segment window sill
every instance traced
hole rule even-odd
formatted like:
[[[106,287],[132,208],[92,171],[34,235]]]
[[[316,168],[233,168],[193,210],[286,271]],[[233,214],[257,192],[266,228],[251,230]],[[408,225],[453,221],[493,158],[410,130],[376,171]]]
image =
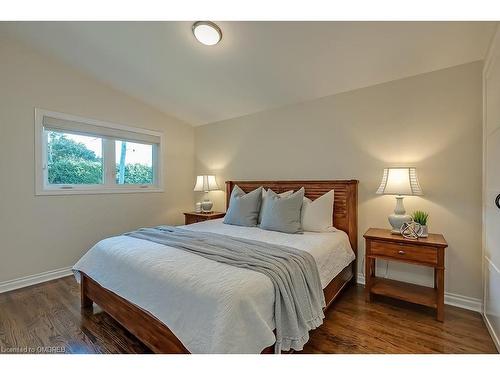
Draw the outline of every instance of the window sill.
[[[164,188],[157,187],[145,188],[129,187],[131,188],[118,188],[96,189],[86,189],[82,188],[78,189],[77,188],[71,189],[49,189],[37,190],[35,193],[36,196],[43,196],[66,195],[85,195],[108,194],[116,194],[139,193],[160,193],[165,191]]]

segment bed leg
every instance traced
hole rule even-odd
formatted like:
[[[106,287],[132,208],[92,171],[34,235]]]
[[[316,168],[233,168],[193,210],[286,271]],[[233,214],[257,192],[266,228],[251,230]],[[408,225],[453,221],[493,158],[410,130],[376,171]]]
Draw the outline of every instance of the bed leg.
[[[353,273],[351,281],[352,285],[355,286],[357,285],[357,276],[358,272],[357,263],[357,259],[353,261],[352,268],[352,273]]]
[[[81,310],[82,314],[84,313],[88,314],[89,313],[93,313],[93,301],[89,298],[87,294],[87,290],[88,280],[85,275],[81,273],[80,293],[81,301]]]

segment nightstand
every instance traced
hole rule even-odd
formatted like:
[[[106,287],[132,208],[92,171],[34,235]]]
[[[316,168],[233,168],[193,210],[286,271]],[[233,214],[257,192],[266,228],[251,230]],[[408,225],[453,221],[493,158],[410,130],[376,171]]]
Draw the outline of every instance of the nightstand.
[[[366,243],[365,256],[365,287],[366,299],[369,303],[374,295],[382,295],[430,307],[436,309],[436,318],[439,322],[444,320],[444,261],[445,249],[448,245],[442,234],[429,234],[429,238],[406,239],[400,235],[391,234],[391,230],[385,229],[370,228],[364,235]],[[428,287],[377,277],[375,273],[375,259],[400,262],[430,267],[434,268],[434,287]]]
[[[191,224],[204,221],[222,218],[225,216],[225,213],[219,212],[204,213],[192,212],[186,212],[184,213],[185,217],[185,225]]]

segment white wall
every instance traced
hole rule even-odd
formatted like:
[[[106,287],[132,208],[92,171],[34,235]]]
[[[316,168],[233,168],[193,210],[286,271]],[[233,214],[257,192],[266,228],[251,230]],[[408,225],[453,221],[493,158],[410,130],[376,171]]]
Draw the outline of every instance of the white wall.
[[[416,165],[425,196],[405,198],[406,210],[424,209],[430,213],[430,231],[443,233],[449,244],[446,256],[446,291],[475,299],[481,298],[481,153],[482,144],[481,113],[482,109],[481,88],[482,62],[477,62],[310,101],[199,127],[195,129],[196,169],[198,173],[211,172],[216,174],[221,185],[226,179],[359,179],[359,254],[363,257],[364,245],[362,234],[370,227],[388,227],[387,216],[395,207],[395,197],[375,195],[384,167],[395,165]],[[432,273],[430,269],[392,263],[388,270],[388,277],[432,285]],[[216,209],[224,209],[224,192],[209,193],[216,201]],[[385,264],[379,270],[385,275]]]
[[[73,265],[85,251],[100,239],[142,226],[156,225],[168,223],[178,224],[183,222],[182,211],[193,206],[192,186],[194,173],[193,156],[193,128],[70,68],[0,34],[0,273],[0,282]],[[157,193],[54,196],[34,196],[34,111],[35,107],[133,126],[164,131],[166,138],[165,170],[165,193]]]
[[[484,236],[484,260],[484,313],[485,321],[499,350],[500,350],[500,219],[500,212],[495,203],[495,198],[500,192],[500,110],[499,106],[500,96],[500,31],[497,31],[490,50],[483,74],[484,84],[484,121],[483,125],[484,143],[483,149],[484,157],[484,190],[483,194]]]

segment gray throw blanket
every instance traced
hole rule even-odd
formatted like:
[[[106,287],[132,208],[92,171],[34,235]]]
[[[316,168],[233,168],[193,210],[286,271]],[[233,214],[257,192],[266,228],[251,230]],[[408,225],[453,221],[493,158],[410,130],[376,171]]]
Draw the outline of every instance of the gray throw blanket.
[[[203,257],[237,267],[249,269],[267,275],[273,282],[275,293],[275,302],[274,311],[276,334],[275,350],[278,354],[282,350],[302,350],[304,345],[309,339],[309,331],[320,326],[324,320],[323,308],[325,304],[324,296],[317,267],[314,258],[307,252],[289,247],[270,244],[258,241],[205,232],[197,232],[169,226],[162,226],[154,228],[145,228],[125,234],[132,237],[147,240],[193,253]]]

